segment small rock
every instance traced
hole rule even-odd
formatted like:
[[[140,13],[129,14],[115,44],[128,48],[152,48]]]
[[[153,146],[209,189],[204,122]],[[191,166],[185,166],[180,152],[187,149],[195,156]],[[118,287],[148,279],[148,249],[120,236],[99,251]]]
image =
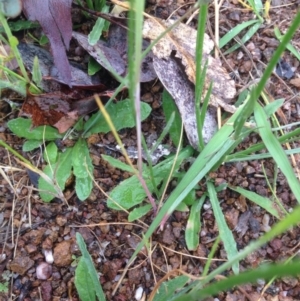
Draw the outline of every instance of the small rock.
[[[280,250],[282,246],[282,242],[281,240],[277,238],[278,239],[273,239],[269,244],[272,248],[272,249],[276,250]]]
[[[43,262],[39,264],[36,269],[36,275],[38,279],[42,280],[46,280],[51,277],[52,273],[52,266],[49,264],[45,262]]]
[[[52,299],[52,286],[50,281],[46,281],[41,284],[41,294],[43,297],[43,301],[51,301]]]
[[[69,241],[63,241],[59,243],[58,243],[54,249],[54,261],[55,265],[61,267],[70,265],[72,261],[72,256],[70,248],[71,248],[71,242]]]
[[[238,11],[234,11],[229,14],[229,19],[236,21],[240,21],[240,12]]]
[[[172,232],[171,227],[170,225],[166,225],[165,229],[164,229],[162,238],[163,242],[163,243],[168,244],[172,244],[174,240],[174,238],[175,238],[173,233]]]
[[[10,264],[9,262],[8,268],[12,271],[18,274],[23,275],[25,274],[27,270],[28,270],[34,265],[34,261],[32,260],[27,256],[18,256],[14,258]]]
[[[27,244],[25,247],[26,252],[29,254],[31,254],[37,251],[37,246],[32,244]]]
[[[294,78],[296,79],[292,79],[290,80],[290,84],[291,84],[296,87],[299,88],[300,88],[300,78]]]
[[[143,295],[143,288],[142,287],[138,287],[135,293],[135,299],[138,301],[140,301]]]
[[[240,67],[239,70],[242,73],[247,73],[251,71],[252,67],[252,63],[249,59],[248,61],[244,61]]]

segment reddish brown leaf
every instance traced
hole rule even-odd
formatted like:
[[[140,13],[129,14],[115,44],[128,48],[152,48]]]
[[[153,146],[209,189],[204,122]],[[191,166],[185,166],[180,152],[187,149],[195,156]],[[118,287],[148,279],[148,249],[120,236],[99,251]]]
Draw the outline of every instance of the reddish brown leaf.
[[[26,116],[32,117],[32,122],[34,126],[45,125],[50,125],[54,126],[63,118],[68,119],[68,127],[64,126],[60,123],[58,130],[63,132],[75,123],[78,117],[77,115],[75,118],[75,112],[71,112],[69,101],[67,98],[60,94],[48,93],[50,94],[44,94],[37,96],[29,95],[23,105],[21,115]],[[69,122],[72,118],[73,123]]]
[[[41,1],[35,0],[23,0],[23,10],[28,19],[39,22],[44,32],[47,36],[51,44],[55,64],[61,75],[63,81],[69,85],[71,85],[71,72],[68,60],[65,51],[68,50],[72,32],[71,9],[72,0],[45,0]]]

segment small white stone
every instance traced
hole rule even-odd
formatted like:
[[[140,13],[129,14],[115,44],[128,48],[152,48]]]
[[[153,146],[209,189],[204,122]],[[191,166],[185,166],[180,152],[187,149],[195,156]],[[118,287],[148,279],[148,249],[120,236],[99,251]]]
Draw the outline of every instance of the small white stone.
[[[45,261],[50,264],[52,264],[54,262],[54,258],[53,255],[52,250],[43,250],[44,255],[45,257]]]
[[[140,301],[143,295],[143,288],[142,287],[138,287],[135,293],[135,299],[138,301]]]

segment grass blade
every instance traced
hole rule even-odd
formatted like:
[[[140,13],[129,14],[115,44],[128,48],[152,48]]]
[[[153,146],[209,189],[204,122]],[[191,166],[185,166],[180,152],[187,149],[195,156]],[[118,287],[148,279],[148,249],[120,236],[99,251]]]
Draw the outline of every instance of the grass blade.
[[[238,253],[237,246],[231,230],[229,229],[227,224],[218,199],[217,196],[214,185],[210,182],[207,182],[208,191],[215,218],[218,226],[219,234],[220,232],[220,237],[223,242],[226,253],[229,260],[235,258]],[[238,262],[235,262],[232,267],[233,270],[235,274],[239,274],[239,266]]]
[[[285,153],[277,139],[273,134],[270,125],[267,120],[267,117],[263,109],[259,104],[255,104],[255,108],[254,112],[255,118],[258,128],[260,135],[268,150],[277,164],[280,169],[287,179],[289,185],[296,199],[300,204],[300,185],[298,179],[297,179],[289,161]]]

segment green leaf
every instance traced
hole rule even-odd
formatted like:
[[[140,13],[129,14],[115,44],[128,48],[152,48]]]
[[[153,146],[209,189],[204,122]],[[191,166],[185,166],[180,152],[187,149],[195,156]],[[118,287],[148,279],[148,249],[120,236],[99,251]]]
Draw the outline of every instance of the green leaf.
[[[298,50],[289,42],[290,43],[287,43],[286,47],[299,61],[300,59],[300,54]],[[277,39],[281,42],[284,36],[284,35],[281,34],[278,28],[279,27],[275,27],[274,32],[275,34]]]
[[[218,227],[219,233],[220,233],[220,237],[223,242],[226,253],[229,260],[235,258],[238,253],[237,246],[235,240],[231,231],[228,227],[218,199],[216,193],[214,185],[210,182],[207,182],[208,191],[211,203]],[[235,263],[232,267],[234,273],[237,274],[239,273],[239,263]]]
[[[249,28],[245,35],[241,38],[239,43],[236,44],[227,50],[226,50],[224,54],[228,54],[234,51],[240,47],[241,47],[241,45],[246,43],[258,30],[262,24],[258,19],[257,21],[254,25]]]
[[[49,164],[54,164],[56,162],[58,154],[58,149],[55,143],[54,142],[50,142],[47,146],[44,152],[43,156],[45,161]]]
[[[82,258],[79,260],[84,260],[85,266],[86,269],[90,277],[92,286],[93,286],[93,290],[95,293],[99,301],[105,301],[106,299],[104,293],[100,284],[99,278],[91,257],[87,250],[86,246],[82,237],[80,233],[76,233],[76,240],[82,254]],[[76,273],[75,274],[75,284],[78,291],[78,288],[76,284]],[[78,276],[77,274],[77,278],[81,275],[79,274]],[[86,301],[83,298],[82,301]]]
[[[22,147],[22,150],[25,152],[31,151],[41,146],[43,142],[42,140],[28,140],[26,141],[25,141]]]
[[[118,169],[132,173],[136,172],[135,171],[131,166],[127,164],[122,162],[119,160],[107,155],[101,155],[102,158],[106,161],[112,166]]]
[[[280,169],[285,176],[292,191],[296,199],[300,204],[300,185],[298,180],[296,177],[292,167],[285,153],[277,139],[273,134],[270,125],[267,120],[267,117],[262,107],[256,102],[254,113],[255,119],[258,127],[259,133],[266,147],[270,153]]]
[[[78,263],[75,273],[75,285],[79,296],[82,301],[95,301],[96,299],[95,293],[92,281],[90,276],[88,270],[86,262],[83,258],[81,258]]]
[[[34,22],[26,20],[16,20],[18,21],[8,22],[9,29],[10,27],[11,31],[17,31],[29,29],[40,27],[40,25],[36,22]],[[0,27],[0,33],[4,33],[5,31],[3,27],[1,25]]]
[[[145,215],[151,210],[152,206],[151,204],[146,204],[148,205],[141,206],[137,208],[135,208],[129,213],[128,217],[128,221],[131,222],[140,218]]]
[[[111,103],[106,109],[117,131],[121,129],[135,127],[135,119],[133,115],[133,110],[131,101],[127,99],[127,100],[120,101],[117,103]],[[96,133],[107,133],[111,130],[105,119],[99,111],[91,117],[85,124],[85,129],[89,128],[89,126],[93,123],[95,119],[98,119],[95,125],[94,124],[86,134],[86,136]],[[150,115],[151,111],[151,107],[147,103],[141,102],[141,120],[145,119]]]
[[[177,295],[176,291],[179,289],[183,288],[189,280],[189,277],[184,275],[180,276],[179,276],[173,279],[162,283],[154,297],[153,301],[166,301],[171,299],[175,294]]]
[[[3,89],[9,89],[14,91],[18,93],[23,96],[26,96],[27,92],[26,91],[26,82],[19,80],[15,80],[11,82],[6,80],[2,80],[1,78],[0,83],[0,90]]]
[[[57,162],[54,164],[46,166],[43,171],[47,176],[55,182],[62,191],[64,190],[66,181],[70,177],[71,173],[72,165],[72,149],[68,148],[64,153],[59,154]],[[39,193],[42,199],[46,202],[50,202],[53,198],[57,196],[57,189],[53,183],[48,183],[44,178],[40,177],[38,182],[38,186],[41,191]]]
[[[194,250],[198,247],[199,243],[199,236],[201,225],[200,217],[200,213],[201,209],[206,197],[206,195],[203,196],[203,197],[192,205],[185,232],[185,240],[189,251],[190,250]]]
[[[220,39],[219,44],[219,48],[221,48],[223,47],[237,35],[244,29],[247,27],[256,23],[260,21],[256,20],[251,20],[249,21],[243,22],[243,23],[238,25],[232,29],[230,30]]]
[[[94,58],[90,57],[89,59],[88,66],[88,75],[92,76],[93,75],[98,72],[101,68],[101,66]]]
[[[88,40],[89,44],[93,46],[97,43],[100,38],[102,34],[103,29],[106,21],[102,18],[98,18],[92,30],[89,34],[88,36]],[[108,13],[109,11],[109,7],[110,6],[106,5],[102,8],[102,12],[104,13]]]
[[[40,87],[42,79],[42,75],[40,67],[39,60],[37,56],[35,56],[33,61],[32,78],[34,82],[39,87]]]
[[[277,210],[276,211],[276,206],[274,206],[274,202],[273,202],[269,199],[265,197],[263,197],[255,193],[244,189],[240,187],[235,187],[229,186],[230,189],[237,192],[241,194],[245,197],[259,206],[263,208],[271,214],[277,218],[279,218],[279,214]]]
[[[271,264],[267,264],[263,265],[258,268],[248,271],[241,273],[237,275],[230,276],[226,279],[221,280],[214,283],[198,290],[192,290],[190,294],[186,294],[182,297],[177,297],[172,300],[177,301],[182,301],[187,300],[192,301],[196,301],[204,300],[208,297],[216,295],[220,292],[224,292],[229,290],[234,287],[242,285],[248,283],[254,283],[261,279],[272,280],[275,275],[277,279],[286,276],[298,276],[300,268],[300,261],[295,261],[291,263]]]
[[[89,175],[93,175],[93,169],[94,169],[90,155],[87,143],[85,139],[80,138],[76,143],[73,148],[72,155],[72,162],[74,175],[78,178],[87,178],[91,176]]]
[[[112,198],[107,200],[107,206],[112,209],[117,210],[121,210],[121,208],[129,209],[141,203],[145,198],[146,194],[138,179],[136,175],[135,175],[123,181],[116,187],[111,191],[110,196]],[[155,178],[155,182],[157,185],[164,179],[168,176],[172,166],[174,158],[174,155],[158,164],[153,168],[153,174]],[[177,159],[175,170],[176,170],[184,159],[188,158],[193,153],[193,149],[189,147],[181,151]],[[150,173],[148,169],[143,172],[143,176],[150,192],[154,192],[154,188],[150,177]]]
[[[75,188],[77,197],[82,201],[83,201],[88,198],[91,193],[93,186],[93,182],[91,178],[90,177],[82,178],[76,177],[76,181]]]
[[[175,146],[179,146],[180,136],[181,135],[182,121],[177,107],[172,97],[167,91],[165,88],[162,95],[162,105],[163,109],[167,122],[169,121],[173,113],[175,114],[173,123],[172,124],[170,128],[170,136]]]
[[[285,100],[285,99],[281,98],[283,99],[279,99],[275,100],[272,102],[266,105],[264,108],[266,115],[269,117],[273,114],[277,112],[277,111],[283,104]]]
[[[19,137],[25,138],[31,140],[39,140],[46,141],[58,139],[63,137],[63,135],[59,134],[57,129],[54,128],[50,126],[39,126],[35,128],[33,128],[31,119],[20,118],[16,118],[8,122],[7,124],[10,130]]]

